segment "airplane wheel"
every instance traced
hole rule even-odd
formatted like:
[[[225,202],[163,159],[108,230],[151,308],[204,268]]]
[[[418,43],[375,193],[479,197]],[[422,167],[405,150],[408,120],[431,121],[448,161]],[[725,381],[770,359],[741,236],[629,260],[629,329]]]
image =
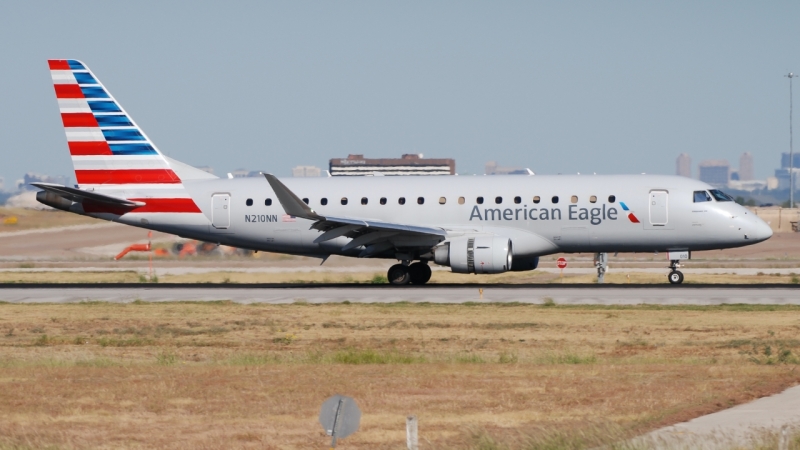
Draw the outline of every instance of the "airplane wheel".
[[[417,262],[410,265],[409,267],[410,283],[416,285],[422,285],[428,282],[431,278],[432,272],[430,268],[427,264],[421,262]]]
[[[391,267],[388,271],[387,276],[389,283],[395,285],[403,285],[408,284],[411,279],[410,272],[408,267],[401,264],[396,264]]]
[[[676,270],[671,272],[668,276],[669,282],[672,284],[680,284],[682,283],[684,279],[684,275],[679,271]]]

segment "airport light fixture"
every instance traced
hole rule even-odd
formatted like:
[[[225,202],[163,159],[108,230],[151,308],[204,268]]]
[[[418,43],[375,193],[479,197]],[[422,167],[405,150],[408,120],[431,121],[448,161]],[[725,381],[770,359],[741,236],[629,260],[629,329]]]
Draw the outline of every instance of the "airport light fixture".
[[[790,84],[790,112],[789,116],[790,130],[790,141],[789,164],[789,191],[790,195],[789,202],[789,208],[794,208],[793,194],[794,192],[794,182],[793,159],[792,125],[792,79],[797,76],[791,72],[784,77],[789,78]]]

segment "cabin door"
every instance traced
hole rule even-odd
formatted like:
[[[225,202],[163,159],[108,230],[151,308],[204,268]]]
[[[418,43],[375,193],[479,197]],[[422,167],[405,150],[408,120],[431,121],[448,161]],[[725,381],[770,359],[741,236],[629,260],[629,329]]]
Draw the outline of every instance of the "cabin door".
[[[212,224],[215,229],[228,229],[230,226],[230,194],[214,194],[212,197]]]
[[[668,221],[668,192],[664,190],[652,190],[649,195],[649,214],[650,224],[655,227],[662,227],[667,225]]]

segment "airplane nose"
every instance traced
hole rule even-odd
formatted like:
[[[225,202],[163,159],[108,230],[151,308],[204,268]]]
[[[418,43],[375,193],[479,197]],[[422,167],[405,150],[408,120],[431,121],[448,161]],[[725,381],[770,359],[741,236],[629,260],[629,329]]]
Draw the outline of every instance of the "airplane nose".
[[[750,239],[759,242],[764,241],[768,239],[773,235],[773,231],[769,225],[760,218],[755,218],[755,223],[752,229],[751,236],[749,236]]]

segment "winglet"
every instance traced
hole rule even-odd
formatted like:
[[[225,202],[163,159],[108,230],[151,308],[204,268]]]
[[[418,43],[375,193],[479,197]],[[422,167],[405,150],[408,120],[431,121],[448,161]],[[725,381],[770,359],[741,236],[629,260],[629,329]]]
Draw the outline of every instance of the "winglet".
[[[272,174],[262,173],[272,188],[286,213],[292,216],[298,217],[311,220],[322,220],[325,218],[319,215],[299,198]]]

